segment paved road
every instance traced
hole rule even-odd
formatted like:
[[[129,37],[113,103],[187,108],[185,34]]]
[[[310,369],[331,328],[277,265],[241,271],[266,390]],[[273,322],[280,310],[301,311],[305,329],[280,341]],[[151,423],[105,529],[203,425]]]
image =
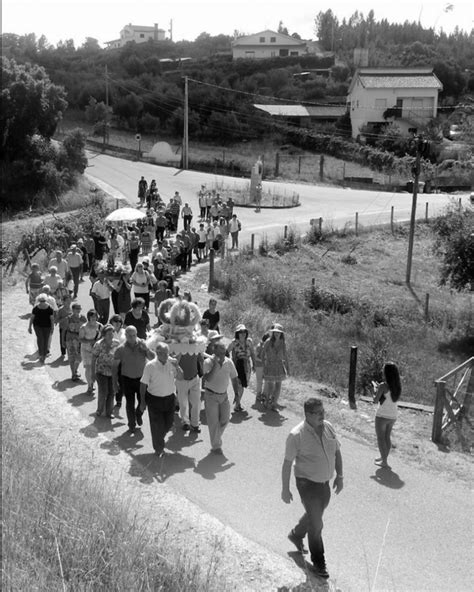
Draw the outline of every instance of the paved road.
[[[300,195],[301,207],[279,210],[264,210],[258,215],[250,208],[240,208],[236,210],[243,226],[242,238],[244,242],[249,241],[250,234],[256,234],[257,245],[260,237],[265,234],[269,236],[280,233],[285,225],[290,225],[306,231],[311,219],[322,217],[327,226],[342,227],[347,223],[354,226],[355,222],[355,213],[359,212],[359,224],[364,225],[390,223],[391,205],[395,208],[395,220],[401,221],[409,219],[412,199],[408,193],[393,193],[346,189],[338,187],[318,186],[285,182],[264,182],[264,190],[291,195],[295,192]],[[118,197],[124,197],[132,204],[136,204],[137,186],[138,180],[142,174],[149,181],[155,177],[161,195],[166,201],[178,190],[184,201],[189,202],[196,216],[198,212],[197,192],[203,183],[209,188],[217,187],[225,196],[225,188],[245,188],[249,180],[192,171],[182,171],[178,169],[125,160],[109,156],[89,154],[89,167],[86,171],[92,179]],[[425,214],[425,203],[429,202],[429,214],[433,215],[441,210],[453,199],[445,194],[419,195],[418,217],[423,218]]]
[[[403,463],[394,453],[391,473],[374,467],[375,449],[343,436],[342,443],[345,468],[345,490],[338,496],[333,496],[325,520],[325,536],[328,564],[332,576],[343,592],[368,590],[461,592],[472,589],[472,523],[469,519],[472,497],[466,486]],[[280,470],[286,435],[290,429],[300,421],[300,417],[284,408],[279,414],[252,409],[253,393],[247,391],[244,401],[247,413],[234,415],[224,438],[224,458],[209,454],[209,441],[206,425],[199,436],[184,435],[178,422],[167,443],[168,453],[162,461],[153,456],[147,416],[142,430],[132,436],[128,434],[125,416],[110,420],[92,417],[97,401],[86,394],[86,384],[70,382],[68,364],[60,361],[56,333],[47,367],[52,383],[67,404],[75,406],[91,422],[87,428],[78,430],[78,437],[96,438],[99,432],[106,436],[110,455],[124,451],[130,456],[129,473],[159,491],[159,484],[165,481],[200,507],[243,535],[276,552],[287,562],[291,548],[285,536],[302,512],[296,491],[294,504],[287,506],[280,501]],[[91,306],[88,279],[81,285],[79,298],[85,311]],[[27,350],[35,350],[31,336]]]

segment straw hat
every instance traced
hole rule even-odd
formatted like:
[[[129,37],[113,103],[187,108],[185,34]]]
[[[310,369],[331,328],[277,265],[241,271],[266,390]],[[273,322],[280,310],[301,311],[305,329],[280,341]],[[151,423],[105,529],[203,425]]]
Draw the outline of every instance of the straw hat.
[[[276,333],[284,333],[284,331],[282,325],[278,323],[274,323],[271,328],[270,331]]]

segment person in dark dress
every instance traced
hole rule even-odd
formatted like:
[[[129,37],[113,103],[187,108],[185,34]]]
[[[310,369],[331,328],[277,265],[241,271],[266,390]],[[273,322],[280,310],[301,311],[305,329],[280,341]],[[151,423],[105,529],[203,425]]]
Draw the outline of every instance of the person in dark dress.
[[[220,333],[219,325],[220,319],[220,313],[216,309],[217,305],[217,301],[212,297],[209,301],[209,307],[203,314],[202,318],[209,320],[209,330],[213,330]]]

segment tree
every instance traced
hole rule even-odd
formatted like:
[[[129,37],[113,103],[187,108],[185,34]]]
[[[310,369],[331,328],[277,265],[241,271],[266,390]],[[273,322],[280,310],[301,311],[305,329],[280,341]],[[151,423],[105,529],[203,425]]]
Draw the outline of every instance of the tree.
[[[462,211],[452,208],[446,215],[439,218],[435,221],[433,228],[437,236],[434,246],[435,253],[442,257],[441,284],[448,284],[456,290],[461,290],[465,289],[474,291],[474,212],[468,210]]]
[[[2,84],[0,118],[1,149],[0,153],[2,160],[8,162],[17,158],[22,159],[25,143],[36,134],[48,140],[52,137],[67,105],[64,88],[52,84],[43,67],[29,64],[19,65],[15,61],[2,57]]]
[[[325,12],[320,11],[315,20],[317,37],[323,49],[330,51],[334,51],[334,42],[339,26],[338,20],[333,13],[331,9],[329,9]]]
[[[287,27],[284,26],[283,21],[280,20],[279,22],[278,29],[277,28],[278,33],[283,34],[289,36],[289,32],[287,28]]]

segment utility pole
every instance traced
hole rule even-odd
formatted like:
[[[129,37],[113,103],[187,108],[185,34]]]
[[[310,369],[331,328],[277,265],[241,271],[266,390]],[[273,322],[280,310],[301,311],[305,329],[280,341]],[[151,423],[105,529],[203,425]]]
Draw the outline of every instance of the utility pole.
[[[409,286],[411,279],[411,275],[413,252],[415,227],[416,219],[416,210],[420,170],[421,150],[422,141],[420,136],[415,137],[416,147],[416,160],[414,170],[414,179],[412,203],[409,234],[408,253],[406,275],[406,282]]]
[[[109,107],[109,96],[108,73],[108,67],[109,66],[105,65],[105,99],[106,109],[105,118],[103,126],[103,142],[104,148],[108,141],[108,129]]]
[[[189,77],[185,76],[184,107],[184,121],[183,140],[182,163],[182,168],[187,171],[188,168],[188,144],[189,140],[188,135],[188,78]]]

